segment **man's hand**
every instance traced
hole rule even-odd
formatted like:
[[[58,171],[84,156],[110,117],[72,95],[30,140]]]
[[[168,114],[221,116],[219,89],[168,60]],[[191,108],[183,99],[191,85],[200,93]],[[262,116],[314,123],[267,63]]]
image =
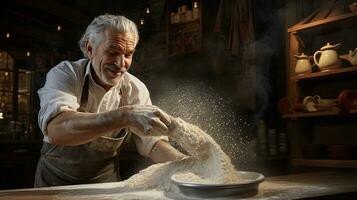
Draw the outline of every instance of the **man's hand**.
[[[134,132],[145,135],[166,135],[169,131],[169,127],[171,123],[171,119],[169,115],[160,109],[156,106],[150,105],[131,105],[123,107],[126,111],[127,120],[129,128],[131,128]]]

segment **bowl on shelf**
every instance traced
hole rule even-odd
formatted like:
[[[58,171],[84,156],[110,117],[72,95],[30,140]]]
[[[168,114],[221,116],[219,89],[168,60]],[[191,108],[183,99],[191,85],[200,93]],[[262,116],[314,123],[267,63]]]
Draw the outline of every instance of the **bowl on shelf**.
[[[314,96],[305,96],[303,100],[303,105],[305,106],[305,110],[308,112],[314,112],[318,111],[316,107],[314,106],[318,103],[317,100],[319,99],[315,98],[318,96],[316,95]]]

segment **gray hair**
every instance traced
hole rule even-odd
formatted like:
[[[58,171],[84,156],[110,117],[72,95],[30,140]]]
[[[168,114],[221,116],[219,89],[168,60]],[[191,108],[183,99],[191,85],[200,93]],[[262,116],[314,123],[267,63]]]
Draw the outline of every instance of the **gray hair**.
[[[90,23],[86,29],[85,33],[84,33],[79,41],[79,46],[82,52],[85,57],[88,57],[86,46],[87,42],[91,42],[93,45],[94,51],[102,41],[104,34],[103,34],[106,29],[111,28],[119,32],[120,33],[124,34],[129,32],[134,34],[135,38],[135,45],[137,44],[139,39],[139,35],[137,27],[135,23],[127,18],[123,16],[107,14],[105,14],[97,17]]]

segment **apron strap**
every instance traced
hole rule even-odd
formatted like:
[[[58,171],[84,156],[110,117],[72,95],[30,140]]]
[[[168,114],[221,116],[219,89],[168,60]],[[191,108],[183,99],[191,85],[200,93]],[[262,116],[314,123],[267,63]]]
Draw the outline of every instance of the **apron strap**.
[[[89,86],[89,76],[85,76],[84,84],[83,85],[81,97],[80,104],[80,108],[78,110],[81,112],[85,112],[86,110],[88,100]],[[88,60],[85,65],[84,70],[84,75],[85,75],[89,61],[90,60]]]

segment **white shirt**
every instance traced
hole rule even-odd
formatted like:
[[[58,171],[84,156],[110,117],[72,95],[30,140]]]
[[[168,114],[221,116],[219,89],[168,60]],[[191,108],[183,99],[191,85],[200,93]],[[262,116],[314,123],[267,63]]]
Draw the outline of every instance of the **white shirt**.
[[[89,60],[83,59],[74,62],[64,61],[53,68],[47,73],[45,85],[38,92],[41,107],[39,112],[38,119],[39,125],[44,135],[44,141],[49,142],[47,135],[47,126],[49,121],[60,113],[66,110],[71,110],[76,111],[80,108],[80,103],[85,77],[89,76],[88,98],[87,103],[86,112],[97,113],[113,110],[118,108],[122,97],[120,93],[120,87],[125,92],[127,105],[139,104],[142,105],[151,105],[151,101],[149,92],[145,85],[138,79],[132,75],[126,72],[121,83],[107,91],[103,88],[95,83],[91,75],[90,70],[91,66],[89,61],[84,73],[85,64]],[[148,157],[154,144],[159,140],[164,140],[168,141],[168,138],[164,136],[144,136],[134,133],[133,136],[138,152],[142,155]],[[111,132],[104,135],[110,135],[116,132]]]

